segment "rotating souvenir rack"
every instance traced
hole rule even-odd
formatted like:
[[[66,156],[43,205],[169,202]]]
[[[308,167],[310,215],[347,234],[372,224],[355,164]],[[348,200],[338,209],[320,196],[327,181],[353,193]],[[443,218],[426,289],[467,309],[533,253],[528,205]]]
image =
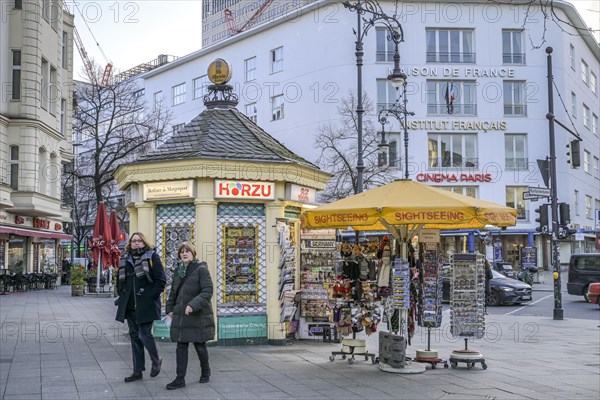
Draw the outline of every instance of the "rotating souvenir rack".
[[[453,336],[464,337],[465,343],[464,349],[453,350],[449,360],[451,367],[455,369],[459,362],[466,363],[468,369],[472,369],[475,363],[480,363],[483,369],[488,368],[482,355],[478,350],[468,349],[468,338],[483,338],[485,326],[485,276],[484,257],[480,254],[454,254],[451,258],[452,270],[450,314],[451,318],[451,332]]]
[[[440,328],[442,320],[442,290],[441,261],[439,255],[437,243],[420,243],[421,269],[422,284],[421,287],[421,294],[418,306],[418,320],[419,326],[427,328],[427,348],[424,350],[417,350],[415,360],[419,362],[425,362],[431,364],[432,369],[435,369],[437,364],[443,361],[438,355],[438,351],[430,349],[431,343],[431,328]],[[447,369],[448,365],[446,361],[443,366]]]
[[[279,264],[280,273],[279,286],[279,298],[281,306],[280,322],[284,324],[286,332],[286,336],[295,334],[297,327],[297,322],[294,322],[294,318],[297,308],[297,304],[295,301],[295,296],[298,290],[295,290],[296,268],[297,257],[296,252],[297,245],[295,224],[290,222],[286,219],[278,219],[276,225],[279,235],[278,240],[281,250]]]

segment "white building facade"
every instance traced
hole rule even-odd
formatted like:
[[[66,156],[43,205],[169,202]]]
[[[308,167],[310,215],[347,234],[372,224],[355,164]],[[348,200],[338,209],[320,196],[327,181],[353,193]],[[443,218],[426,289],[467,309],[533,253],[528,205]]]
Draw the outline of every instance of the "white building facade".
[[[537,235],[534,209],[547,201],[523,200],[523,194],[530,187],[545,187],[537,162],[549,155],[546,46],[553,47],[554,111],[557,119],[578,133],[581,139],[581,166],[573,169],[568,162],[566,145],[576,138],[559,126],[555,126],[558,201],[570,204],[571,228],[580,229],[584,240],[565,239],[561,245],[563,263],[571,252],[593,251],[600,207],[600,146],[598,85],[600,48],[593,38],[569,27],[585,25],[572,5],[561,1],[554,1],[554,11],[565,23],[544,23],[541,11],[481,1],[413,2],[380,1],[388,15],[396,14],[402,24],[405,41],[400,44],[401,67],[408,76],[407,93],[408,109],[416,114],[409,118],[408,172],[411,179],[517,208],[519,213],[517,226],[503,231],[452,232],[445,242],[446,254],[475,247],[489,256],[519,265],[522,248],[536,246],[540,265],[547,267],[550,261],[548,237]],[[315,161],[320,151],[313,147],[314,138],[320,126],[339,123],[338,107],[342,98],[357,90],[357,72],[353,29],[357,29],[357,15],[338,2],[316,1],[277,19],[200,50],[141,76],[148,103],[155,106],[169,106],[174,114],[174,131],[202,111],[207,84],[206,68],[214,58],[223,58],[233,65],[233,83],[240,98],[238,108],[290,149],[310,161]],[[384,28],[376,25],[364,37],[363,91],[379,108],[394,103],[396,92],[386,79],[393,66],[393,48]],[[404,176],[404,149],[402,129],[398,121],[394,121],[387,139],[391,143],[390,163],[400,177]],[[446,100],[447,90],[454,98],[451,111]],[[364,116],[376,122],[377,109]]]
[[[0,32],[0,79],[3,83],[0,109],[0,270],[23,273],[50,271],[59,272],[63,251],[59,240],[72,238],[65,231],[65,223],[70,222],[70,208],[63,205],[63,167],[73,159],[71,135],[73,56],[73,15],[63,10],[63,1],[2,1]]]

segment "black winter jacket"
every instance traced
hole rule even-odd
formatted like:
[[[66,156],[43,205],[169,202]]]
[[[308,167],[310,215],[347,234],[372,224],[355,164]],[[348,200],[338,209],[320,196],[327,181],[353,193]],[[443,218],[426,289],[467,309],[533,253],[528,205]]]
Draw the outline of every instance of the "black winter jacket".
[[[151,250],[142,255],[142,262],[146,262],[150,265],[149,272],[152,282],[145,276],[137,277],[134,272],[134,262],[133,257],[129,254],[124,256],[121,260],[119,268],[117,273],[122,276],[124,270],[125,280],[118,279],[117,284],[117,290],[119,297],[115,303],[118,307],[117,311],[116,320],[120,322],[124,322],[129,301],[133,303],[129,304],[135,308],[135,313],[138,324],[147,323],[160,319],[161,315],[161,304],[160,297],[164,289],[166,282],[165,272],[159,255],[155,251]]]
[[[183,279],[174,271],[172,287],[165,308],[167,314],[173,312],[170,333],[171,342],[194,343],[200,343],[215,339],[215,325],[212,305],[213,283],[206,263],[193,260],[186,269],[186,278],[181,289],[177,290]],[[188,305],[195,311],[185,316],[185,310]]]

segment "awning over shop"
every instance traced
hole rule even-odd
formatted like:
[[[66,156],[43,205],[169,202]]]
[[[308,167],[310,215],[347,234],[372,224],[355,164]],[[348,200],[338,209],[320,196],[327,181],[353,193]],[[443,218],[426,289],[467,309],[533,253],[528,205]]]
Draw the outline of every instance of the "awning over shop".
[[[56,232],[50,232],[31,229],[18,228],[14,227],[0,226],[0,233],[5,233],[19,235],[24,236],[45,238],[52,239],[60,239],[71,240],[73,236],[64,233]]]

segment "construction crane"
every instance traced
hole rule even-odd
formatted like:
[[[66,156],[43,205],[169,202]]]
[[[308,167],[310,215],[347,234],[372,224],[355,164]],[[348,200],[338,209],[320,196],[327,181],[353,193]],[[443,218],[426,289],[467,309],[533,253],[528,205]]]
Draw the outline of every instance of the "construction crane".
[[[255,23],[258,18],[274,0],[264,0],[263,2],[255,12],[246,22],[242,27],[238,28],[235,27],[235,20],[232,12],[228,9],[224,9],[224,15],[227,25],[229,32],[233,35],[240,33],[247,29]]]
[[[107,62],[102,75],[100,82],[98,80],[82,40],[76,27],[73,28],[74,41],[84,64],[85,69],[91,83],[103,87],[109,84],[112,73],[113,64],[107,58],[93,34],[81,12],[78,10],[82,16],[82,18],[101,52]],[[65,1],[64,7],[65,11],[70,12]],[[74,5],[77,9],[77,4]]]

